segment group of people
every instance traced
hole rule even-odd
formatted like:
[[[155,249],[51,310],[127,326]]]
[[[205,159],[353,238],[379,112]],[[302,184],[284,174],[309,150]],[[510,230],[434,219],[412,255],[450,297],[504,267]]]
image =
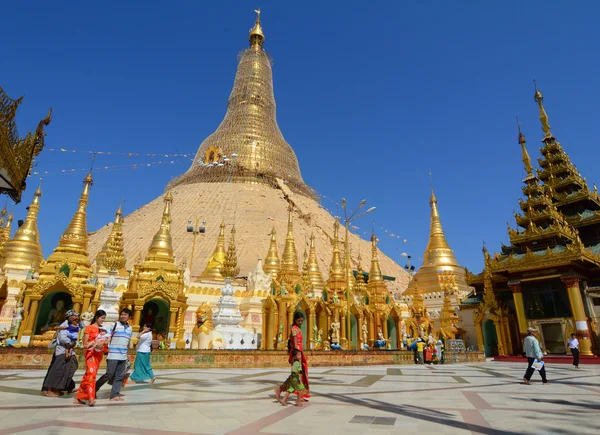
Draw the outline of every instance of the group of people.
[[[108,329],[104,325],[107,313],[101,309],[96,312],[89,325],[83,331],[82,347],[85,361],[86,370],[72,403],[93,406],[96,402],[96,396],[100,388],[107,382],[111,385],[110,401],[124,401],[121,389],[128,382],[133,383],[145,381],[153,383],[155,379],[150,362],[152,335],[152,324],[146,323],[138,336],[137,351],[133,373],[128,376],[129,364],[127,355],[132,335],[132,327],[129,323],[132,311],[124,307],[120,312],[118,321]],[[57,333],[51,344],[55,350],[42,387],[41,394],[50,397],[56,397],[64,393],[71,394],[76,388],[73,377],[78,367],[78,358],[76,346],[81,326],[79,313],[70,309],[66,314],[66,319],[57,329]],[[106,355],[106,373],[96,379],[104,355]]]

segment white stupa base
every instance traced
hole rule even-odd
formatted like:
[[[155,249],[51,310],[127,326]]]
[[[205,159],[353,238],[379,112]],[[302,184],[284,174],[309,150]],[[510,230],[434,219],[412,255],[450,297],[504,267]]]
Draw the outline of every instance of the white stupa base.
[[[119,320],[119,314],[116,308],[120,298],[119,294],[112,292],[102,291],[100,298],[100,304],[99,309],[104,310],[106,313],[105,323],[113,323]]]
[[[258,347],[258,340],[256,334],[252,333],[240,326],[226,325],[228,326],[218,325],[212,332],[212,345],[213,349],[240,350],[256,350]]]

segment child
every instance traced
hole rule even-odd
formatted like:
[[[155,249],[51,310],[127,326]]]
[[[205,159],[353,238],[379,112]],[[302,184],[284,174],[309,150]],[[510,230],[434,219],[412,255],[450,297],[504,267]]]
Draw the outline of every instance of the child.
[[[94,342],[92,346],[96,352],[103,352],[108,338],[107,335],[107,330],[103,328],[99,328],[99,333]]]
[[[276,400],[286,407],[287,403],[287,400],[291,393],[295,393],[297,396],[296,406],[302,406],[303,399],[302,394],[305,390],[305,387],[301,379],[302,370],[301,359],[301,352],[297,349],[292,351],[293,362],[290,375],[282,385],[275,390]],[[285,395],[282,400],[280,398],[281,392],[285,390]]]

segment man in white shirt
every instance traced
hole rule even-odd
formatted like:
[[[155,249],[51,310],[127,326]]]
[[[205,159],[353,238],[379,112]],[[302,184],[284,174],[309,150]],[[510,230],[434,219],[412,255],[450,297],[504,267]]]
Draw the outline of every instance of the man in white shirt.
[[[572,333],[570,338],[568,340],[568,347],[570,350],[573,356],[573,364],[576,369],[578,369],[579,363],[579,342],[577,338],[575,333]]]

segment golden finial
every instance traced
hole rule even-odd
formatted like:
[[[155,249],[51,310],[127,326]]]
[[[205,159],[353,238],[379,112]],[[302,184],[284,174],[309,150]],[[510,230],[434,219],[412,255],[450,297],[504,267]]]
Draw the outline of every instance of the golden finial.
[[[106,266],[105,260],[108,253],[110,252],[111,248],[110,248],[112,240],[117,236],[123,238],[122,229],[122,204],[120,204],[116,212],[114,221],[113,226],[109,235],[101,250],[97,255],[95,260],[96,266],[96,270],[99,272],[105,273],[112,268]],[[120,270],[125,266],[123,266],[114,270]]]
[[[2,240],[6,241],[10,239],[11,234],[11,230],[13,219],[13,213],[12,210],[8,216],[6,224],[4,228],[3,229],[4,235],[4,239]]]
[[[115,220],[110,234],[101,253],[105,253],[102,259],[103,265],[98,265],[98,257],[96,261],[96,267],[103,266],[108,270],[112,270],[117,271],[122,269],[125,267],[126,261],[124,254],[123,240],[122,225],[123,221],[122,216],[122,207],[121,203],[115,214]]]
[[[256,47],[260,48],[263,45],[265,38],[261,25],[260,18],[261,11],[258,9],[254,11],[257,13],[256,21],[254,27],[250,31],[249,36],[249,40],[251,47]]]
[[[278,252],[275,227],[273,227],[271,234],[270,243],[268,253],[265,259],[263,267],[264,272],[271,275],[274,278],[276,278],[281,268]]]
[[[16,231],[12,239],[8,241],[4,244],[4,249],[5,267],[10,269],[27,270],[33,265],[37,269],[40,263],[44,258],[42,252],[37,225],[40,198],[42,194],[41,182],[34,194],[33,199],[28,209],[27,217],[24,222]]]
[[[171,228],[171,216],[170,211],[172,200],[172,195],[170,190],[164,195],[164,207],[160,227],[156,234],[154,236],[146,257],[146,261],[162,261],[170,263],[174,263],[173,249],[172,245]]]
[[[320,271],[316,254],[315,239],[314,232],[312,232],[310,238],[310,243],[307,266],[308,272],[313,289],[323,290],[325,285],[323,277]]]
[[[304,287],[307,291],[311,289],[312,288],[312,284],[310,279],[308,267],[308,254],[306,250],[306,248],[303,255],[303,263],[301,276],[302,278],[302,283]]]
[[[522,159],[528,176],[533,176],[533,168],[531,164],[531,160],[526,147],[526,141],[525,137],[522,133],[520,127],[520,123],[518,117],[516,117],[519,136],[518,137],[518,141],[522,148]]]
[[[339,280],[344,280],[344,265],[342,262],[341,255],[339,247],[339,227],[340,225],[338,216],[337,218],[336,216],[334,224],[333,249],[332,259],[329,270],[329,274],[328,281]]]
[[[428,244],[423,259],[423,265],[453,265],[458,266],[458,264],[454,254],[447,241],[443,230],[439,213],[437,206],[438,202],[432,189],[430,200],[431,213],[430,216],[430,232]]]
[[[281,269],[278,278],[281,282],[283,278],[288,284],[293,284],[299,281],[301,277],[299,270],[298,259],[293,232],[293,208],[291,203],[288,210],[288,226],[285,245],[281,263]]]
[[[201,279],[210,280],[222,281],[223,277],[221,273],[221,269],[225,260],[226,255],[225,244],[225,224],[223,219],[220,225],[220,229],[215,249],[204,271],[201,276]]]
[[[359,293],[363,293],[366,289],[366,284],[364,275],[364,271],[362,267],[362,259],[361,254],[359,249],[359,252],[357,260],[357,264],[356,287],[356,291]]]
[[[239,268],[237,265],[237,257],[235,243],[235,225],[233,225],[231,232],[231,237],[223,265],[220,271],[223,277],[231,279],[235,278],[239,273]]]
[[[553,137],[550,131],[551,128],[548,121],[548,117],[544,108],[543,103],[543,97],[542,93],[538,90],[537,85],[534,79],[534,84],[535,90],[534,99],[538,104],[539,107],[540,121],[542,125],[542,129],[545,133],[544,140],[549,139]]]

